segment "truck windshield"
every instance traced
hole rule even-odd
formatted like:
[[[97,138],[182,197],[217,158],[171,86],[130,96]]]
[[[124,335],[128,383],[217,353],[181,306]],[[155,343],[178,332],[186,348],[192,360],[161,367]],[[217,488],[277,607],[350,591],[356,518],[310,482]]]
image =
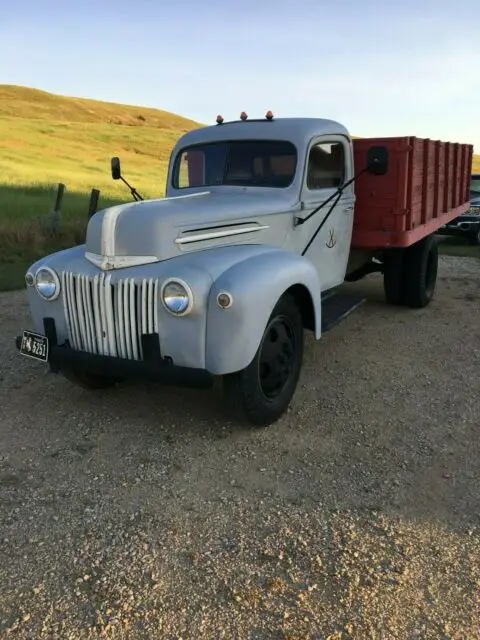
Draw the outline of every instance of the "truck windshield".
[[[288,141],[266,140],[239,140],[235,141],[223,141],[192,146],[185,149],[177,156],[173,174],[173,185],[176,189],[224,185],[233,185],[259,187],[288,187],[294,179],[297,161],[297,152],[295,146]]]

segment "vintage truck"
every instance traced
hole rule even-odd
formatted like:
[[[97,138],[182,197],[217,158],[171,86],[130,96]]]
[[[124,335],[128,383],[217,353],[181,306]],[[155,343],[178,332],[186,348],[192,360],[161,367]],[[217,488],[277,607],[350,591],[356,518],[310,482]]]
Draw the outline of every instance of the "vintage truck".
[[[135,201],[99,211],[89,220],[85,244],[49,255],[33,264],[25,275],[33,326],[15,339],[20,354],[48,363],[49,369],[84,387],[102,389],[128,378],[162,381],[167,384],[207,387],[221,376],[226,407],[251,425],[264,426],[275,422],[287,409],[297,386],[303,358],[304,330],[311,330],[317,340],[365,300],[359,295],[347,294],[343,285],[375,272],[382,272],[386,302],[416,308],[427,306],[434,293],[439,252],[433,235],[439,227],[467,211],[473,146],[410,137],[353,139],[342,123],[318,118],[274,118],[270,111],[262,118],[250,120],[243,111],[239,120],[226,123],[219,115],[216,124],[191,130],[180,138],[172,150],[164,199],[143,200],[121,175],[119,158],[112,158],[112,178],[123,180],[131,189]]]

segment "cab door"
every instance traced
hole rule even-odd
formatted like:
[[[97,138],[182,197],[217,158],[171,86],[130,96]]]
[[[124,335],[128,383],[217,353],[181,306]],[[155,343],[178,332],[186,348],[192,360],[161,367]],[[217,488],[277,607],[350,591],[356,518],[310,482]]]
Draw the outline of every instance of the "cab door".
[[[353,175],[353,161],[351,143],[346,137],[339,135],[314,138],[309,145],[301,199],[303,208],[300,219],[305,219],[319,206],[333,196],[332,200],[303,224],[297,225],[295,232],[295,250],[309,259],[317,267],[323,292],[344,282],[349,256],[352,235],[355,197],[353,185],[349,185],[340,196],[337,192],[339,187],[345,184]]]

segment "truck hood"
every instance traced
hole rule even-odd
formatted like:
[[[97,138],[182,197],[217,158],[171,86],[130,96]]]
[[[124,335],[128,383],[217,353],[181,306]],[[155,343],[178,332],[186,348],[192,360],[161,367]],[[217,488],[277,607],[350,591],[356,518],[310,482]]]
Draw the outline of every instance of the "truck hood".
[[[240,188],[232,188],[227,191],[194,193],[184,196],[128,203],[100,211],[91,218],[87,228],[85,257],[104,270],[140,265],[167,259],[192,251],[230,244],[258,243],[282,246],[291,224],[291,216],[285,214],[294,212],[295,202],[284,194],[272,193],[272,189],[265,193],[249,192]]]

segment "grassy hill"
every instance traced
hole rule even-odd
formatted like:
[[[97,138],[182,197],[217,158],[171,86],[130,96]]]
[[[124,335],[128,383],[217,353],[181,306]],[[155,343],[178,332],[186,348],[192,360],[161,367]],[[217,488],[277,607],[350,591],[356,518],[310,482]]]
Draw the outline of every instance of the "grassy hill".
[[[181,134],[200,125],[194,121],[160,110],[57,95],[30,88],[0,84],[0,287],[23,285],[23,267],[33,260],[56,248],[66,247],[83,241],[87,217],[89,193],[93,187],[101,190],[99,208],[130,200],[130,194],[122,183],[113,181],[110,174],[110,157],[120,155],[125,176],[145,197],[158,197],[164,194],[167,166],[172,147]],[[55,200],[55,186],[59,181],[67,185],[62,208],[62,230],[60,236],[50,237],[44,227]],[[480,172],[480,156],[475,156],[474,168]]]
[[[46,92],[20,87],[0,85],[0,182],[14,186],[41,185],[63,182],[71,192],[89,191],[93,187],[99,188],[107,197],[124,199],[128,194],[122,186],[110,178],[110,156],[121,155],[128,177],[148,195],[163,194],[166,166],[171,148],[180,134],[199,125],[192,121],[164,111],[54,95]]]
[[[181,134],[201,125],[195,122],[161,110],[56,95],[35,89],[0,84],[0,289],[12,282],[12,286],[18,285],[18,263],[24,266],[52,249],[70,246],[83,240],[87,216],[89,195],[92,188],[101,189],[99,208],[130,200],[130,195],[123,183],[111,180],[110,159],[114,154],[120,156],[126,177],[146,197],[163,196],[169,156],[175,142]],[[44,228],[55,200],[56,186],[60,181],[66,185],[62,208],[62,230],[59,237],[51,238]]]
[[[13,116],[26,119],[38,119],[54,121],[145,126],[162,129],[181,130],[195,126],[195,122],[174,114],[162,110],[87,99],[62,96],[35,89],[12,85],[0,85],[0,116]]]

